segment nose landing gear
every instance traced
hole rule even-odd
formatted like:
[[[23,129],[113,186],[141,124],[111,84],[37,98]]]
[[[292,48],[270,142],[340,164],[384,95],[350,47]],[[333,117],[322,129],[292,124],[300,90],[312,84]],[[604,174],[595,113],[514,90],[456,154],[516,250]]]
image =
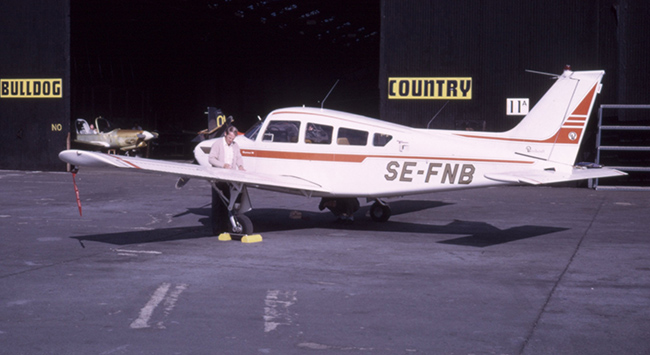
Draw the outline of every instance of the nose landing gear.
[[[212,183],[212,209],[211,213],[212,231],[215,236],[225,232],[240,235],[247,235],[253,233],[253,225],[250,219],[242,213],[250,210],[250,200],[245,186],[232,183]]]

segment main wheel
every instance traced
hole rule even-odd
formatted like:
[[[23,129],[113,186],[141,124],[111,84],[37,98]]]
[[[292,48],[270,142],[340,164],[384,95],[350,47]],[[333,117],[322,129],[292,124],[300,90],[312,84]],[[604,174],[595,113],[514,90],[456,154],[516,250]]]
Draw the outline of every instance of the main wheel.
[[[373,221],[378,222],[386,222],[390,217],[392,212],[389,206],[378,202],[374,202],[370,209],[370,216]]]

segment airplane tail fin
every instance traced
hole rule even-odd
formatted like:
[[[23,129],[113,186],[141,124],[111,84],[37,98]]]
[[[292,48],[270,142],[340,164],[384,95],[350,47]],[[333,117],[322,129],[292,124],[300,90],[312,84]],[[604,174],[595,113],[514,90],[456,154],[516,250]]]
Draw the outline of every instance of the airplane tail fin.
[[[198,135],[191,142],[201,142],[205,140],[215,138],[221,136],[228,125],[232,124],[234,120],[231,116],[226,117],[222,110],[215,107],[208,107],[208,128],[198,132]]]
[[[601,80],[605,72],[601,70],[597,71],[572,71],[566,68],[563,73],[557,76],[557,81],[530,111],[517,126],[502,135],[507,139],[516,142],[523,143],[524,151],[517,153],[534,157],[539,159],[552,161],[570,165],[574,164],[594,105],[595,99],[601,88]]]
[[[219,109],[215,107],[208,107],[208,132],[213,132],[218,128],[221,126],[218,122],[219,120],[219,116],[223,116],[223,112]]]

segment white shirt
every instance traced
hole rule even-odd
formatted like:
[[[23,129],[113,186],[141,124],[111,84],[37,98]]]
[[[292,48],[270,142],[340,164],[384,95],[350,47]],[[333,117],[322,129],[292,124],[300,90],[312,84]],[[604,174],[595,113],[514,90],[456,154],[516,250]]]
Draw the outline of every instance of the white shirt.
[[[229,164],[232,169],[234,166],[233,161],[234,155],[232,146],[227,144],[226,139],[223,139],[224,151],[224,158],[225,158],[224,162],[225,164]]]

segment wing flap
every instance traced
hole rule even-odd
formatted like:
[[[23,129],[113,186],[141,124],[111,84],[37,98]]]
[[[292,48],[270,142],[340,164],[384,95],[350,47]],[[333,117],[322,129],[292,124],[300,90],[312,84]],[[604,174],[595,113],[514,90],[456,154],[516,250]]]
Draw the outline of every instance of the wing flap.
[[[76,166],[104,167],[108,166],[118,168],[135,169],[140,171],[164,173],[184,177],[196,178],[206,180],[242,183],[253,187],[270,188],[281,190],[291,190],[302,193],[306,191],[319,192],[327,191],[322,186],[316,183],[293,176],[264,174],[244,171],[206,167],[195,164],[182,163],[134,157],[120,156],[81,150],[65,150],[59,153],[59,158],[63,161]]]
[[[490,180],[508,183],[515,183],[537,185],[588,179],[620,176],[627,175],[626,173],[615,169],[602,167],[603,168],[588,168],[574,167],[569,170],[539,170],[521,171],[502,173],[490,174],[486,174],[485,177]]]

